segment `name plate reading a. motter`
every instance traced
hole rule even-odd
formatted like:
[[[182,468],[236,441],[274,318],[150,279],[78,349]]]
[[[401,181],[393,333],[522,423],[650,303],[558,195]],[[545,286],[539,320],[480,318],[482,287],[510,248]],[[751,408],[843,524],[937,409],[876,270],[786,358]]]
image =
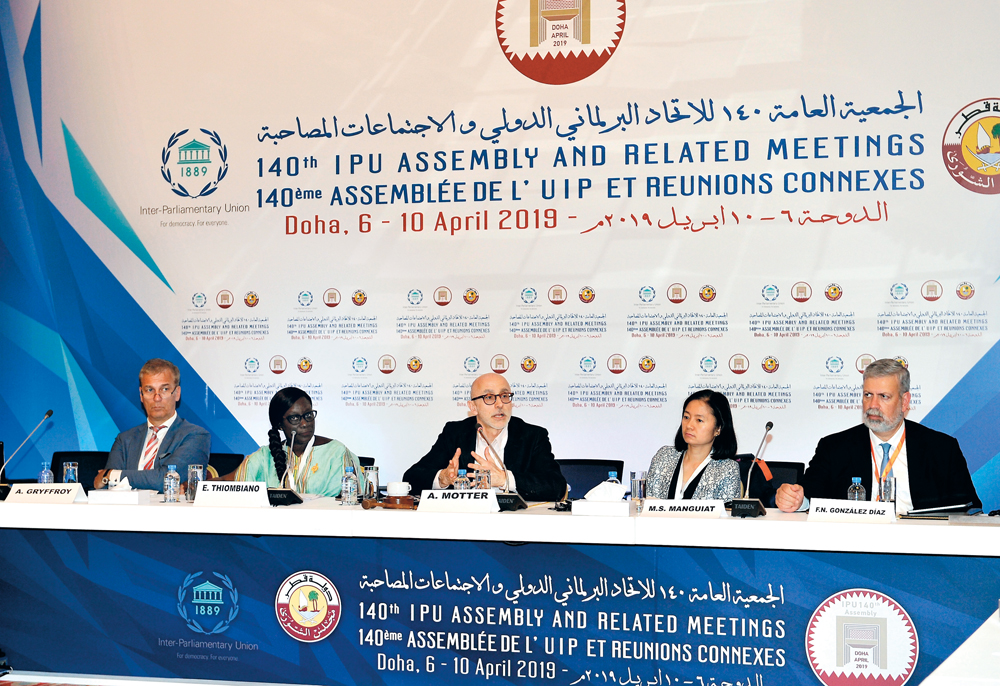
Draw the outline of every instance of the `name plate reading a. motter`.
[[[489,513],[499,512],[500,508],[494,491],[489,489],[463,491],[447,490],[423,490],[417,512]]]
[[[716,519],[726,515],[724,500],[686,500],[682,501],[646,498],[640,516],[645,517],[667,517]]]
[[[894,503],[824,499],[813,498],[810,502],[810,509],[807,521],[847,522],[868,523],[892,523],[896,521]]]
[[[199,486],[194,505],[200,507],[242,507],[257,508],[270,506],[267,495],[267,484],[263,482],[227,482],[201,481]]]
[[[5,502],[14,503],[40,503],[69,504],[77,502],[88,503],[88,498],[80,483],[72,484],[18,484],[13,486]]]

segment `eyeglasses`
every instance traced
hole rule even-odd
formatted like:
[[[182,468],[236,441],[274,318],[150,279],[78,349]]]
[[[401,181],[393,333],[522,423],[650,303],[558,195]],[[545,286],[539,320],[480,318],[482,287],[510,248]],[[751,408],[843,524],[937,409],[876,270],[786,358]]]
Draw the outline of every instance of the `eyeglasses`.
[[[152,397],[158,394],[164,397],[173,393],[179,386],[172,387],[165,385],[158,388],[147,386],[141,388],[141,393],[147,397]]]
[[[295,426],[299,425],[303,419],[307,421],[313,421],[317,415],[317,410],[312,410],[301,415],[297,414],[288,415],[284,417],[284,420],[288,422],[290,425]]]
[[[471,399],[473,401],[482,399],[485,404],[493,406],[498,398],[502,401],[502,404],[508,404],[512,402],[513,396],[513,392],[506,392],[498,395],[496,394],[489,393],[478,396]]]

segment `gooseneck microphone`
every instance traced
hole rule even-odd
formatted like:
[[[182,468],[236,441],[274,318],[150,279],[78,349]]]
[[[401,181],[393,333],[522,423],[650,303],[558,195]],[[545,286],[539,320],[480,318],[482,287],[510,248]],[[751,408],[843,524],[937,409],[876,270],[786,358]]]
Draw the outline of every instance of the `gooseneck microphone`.
[[[7,465],[11,462],[18,452],[45,421],[53,415],[53,410],[49,409],[45,414],[41,421],[36,426],[28,435],[3,464],[0,468],[0,483],[5,476],[5,470]]]
[[[494,461],[506,472],[505,464],[498,454],[492,447],[489,440],[485,435],[483,427],[481,423],[477,423],[477,433],[484,441],[486,445],[487,458],[489,459],[489,453],[492,452]],[[509,492],[505,478],[504,492]]]
[[[744,518],[761,516],[766,514],[766,510],[762,502],[757,498],[744,497],[744,498],[733,499],[731,507],[731,516]],[[764,462],[760,459],[760,455],[768,434],[773,427],[773,422],[768,421],[765,426],[765,431],[760,444],[752,462],[747,476],[746,487],[746,496],[749,496],[750,490],[750,483],[753,467],[759,460],[768,480],[771,479],[770,471]]]
[[[746,491],[747,495],[749,495],[750,489],[750,482],[753,468],[758,462],[760,458],[760,454],[769,432],[773,427],[773,422],[768,421],[765,426],[765,430],[760,444],[752,462],[747,478]],[[769,476],[767,480],[771,480]]]

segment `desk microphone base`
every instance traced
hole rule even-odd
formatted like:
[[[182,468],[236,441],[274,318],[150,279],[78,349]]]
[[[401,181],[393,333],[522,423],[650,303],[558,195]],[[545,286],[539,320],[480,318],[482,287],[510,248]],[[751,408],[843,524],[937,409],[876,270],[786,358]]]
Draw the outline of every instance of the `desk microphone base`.
[[[303,502],[302,498],[291,489],[275,488],[267,488],[267,498],[271,506],[282,506],[300,504]]]
[[[495,495],[501,511],[513,511],[527,509],[526,503],[522,497],[515,492],[500,492]]]
[[[766,510],[759,499],[740,498],[732,500],[731,512],[731,516],[740,518],[766,516]]]

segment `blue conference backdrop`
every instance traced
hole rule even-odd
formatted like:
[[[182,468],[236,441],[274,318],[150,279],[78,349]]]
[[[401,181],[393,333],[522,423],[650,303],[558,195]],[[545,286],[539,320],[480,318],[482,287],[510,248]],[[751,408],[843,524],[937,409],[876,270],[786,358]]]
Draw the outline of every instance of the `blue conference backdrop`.
[[[169,534],[53,532],[0,530],[0,560],[6,571],[0,589],[0,644],[17,670],[302,683],[378,684],[413,683],[426,679],[455,684],[496,680],[503,683],[605,684],[739,683],[745,685],[811,683],[815,675],[849,672],[850,655],[831,665],[838,644],[850,643],[850,626],[874,627],[882,635],[854,641],[858,665],[882,653],[882,672],[886,683],[920,682],[995,611],[1000,578],[1000,560],[926,556],[577,545]]]

